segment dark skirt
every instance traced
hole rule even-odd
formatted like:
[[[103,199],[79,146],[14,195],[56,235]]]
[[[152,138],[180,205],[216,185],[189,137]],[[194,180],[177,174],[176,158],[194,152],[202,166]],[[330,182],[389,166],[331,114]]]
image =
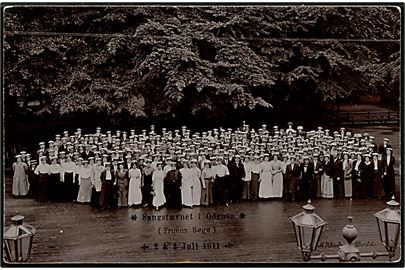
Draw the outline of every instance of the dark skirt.
[[[166,207],[171,208],[177,208],[181,207],[182,203],[181,198],[181,190],[179,185],[170,181],[165,181],[164,184],[164,192],[166,199]]]
[[[49,187],[49,175],[47,174],[39,174],[38,178],[37,193],[37,197],[36,199],[41,202],[46,202],[48,201]]]
[[[64,178],[64,200],[68,201],[72,201],[76,199],[77,195],[77,193],[75,193],[75,185],[73,181],[73,172],[70,173],[66,172],[65,171]]]
[[[383,182],[382,175],[378,172],[380,171],[373,171],[372,178],[372,196],[375,198],[383,198],[385,194],[384,195]]]
[[[38,197],[38,176],[31,171],[30,172],[28,178],[30,184],[29,191],[29,197],[35,199],[39,198]]]
[[[153,195],[151,194],[152,190],[152,174],[148,175],[145,175],[144,178],[144,184],[142,188],[142,196],[143,202],[141,202],[145,205],[152,205]]]
[[[60,200],[60,173],[51,173],[49,177],[49,187],[48,191],[49,191],[48,197],[50,201],[56,201]]]
[[[114,208],[116,204],[115,203],[114,201],[116,197],[114,193],[114,190],[115,188],[113,184],[113,181],[108,180],[102,182],[101,190],[99,200],[99,204],[101,208]]]
[[[100,199],[101,191],[97,192],[95,188],[93,187],[92,189],[91,204],[94,207],[99,207],[100,205]]]
[[[258,198],[259,185],[258,181],[259,177],[259,173],[251,173],[251,198],[255,200],[256,199]]]
[[[217,177],[214,183],[213,188],[213,194],[214,202],[218,204],[223,204],[228,203],[228,180],[226,176],[222,177]]]

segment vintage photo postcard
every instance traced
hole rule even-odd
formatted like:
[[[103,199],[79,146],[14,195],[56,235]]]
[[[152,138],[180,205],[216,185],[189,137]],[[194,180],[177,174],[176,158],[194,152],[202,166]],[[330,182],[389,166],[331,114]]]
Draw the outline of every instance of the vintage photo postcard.
[[[403,108],[403,3],[379,4],[234,4],[162,3],[68,4],[2,3],[2,193],[2,266],[69,265],[200,265],[205,266],[288,265],[296,267],[315,266],[403,266],[402,196],[403,136],[401,127]]]

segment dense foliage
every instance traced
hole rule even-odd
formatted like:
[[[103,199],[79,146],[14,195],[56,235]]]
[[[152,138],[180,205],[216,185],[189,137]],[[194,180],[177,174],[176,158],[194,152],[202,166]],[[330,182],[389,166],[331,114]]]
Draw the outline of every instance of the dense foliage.
[[[170,113],[174,115],[239,108],[270,107],[307,96],[315,96],[322,100],[342,99],[358,95],[390,91],[398,95],[400,70],[399,60],[400,14],[399,9],[384,7],[316,7],[308,6],[274,7],[255,6],[223,7],[217,6],[201,7],[156,7],[152,6],[110,7],[16,7],[5,9],[4,16],[5,85],[7,105],[18,104],[20,113],[32,112],[36,114],[81,112],[128,113],[134,116],[146,116]]]

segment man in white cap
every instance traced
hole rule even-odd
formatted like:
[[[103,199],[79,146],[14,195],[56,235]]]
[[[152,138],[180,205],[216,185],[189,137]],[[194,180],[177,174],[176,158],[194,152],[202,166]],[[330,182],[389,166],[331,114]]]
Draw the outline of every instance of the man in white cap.
[[[386,150],[387,148],[391,148],[392,147],[389,143],[390,140],[388,138],[384,138],[383,141],[382,145],[381,143],[378,149],[378,153],[382,154],[384,158],[386,155]]]

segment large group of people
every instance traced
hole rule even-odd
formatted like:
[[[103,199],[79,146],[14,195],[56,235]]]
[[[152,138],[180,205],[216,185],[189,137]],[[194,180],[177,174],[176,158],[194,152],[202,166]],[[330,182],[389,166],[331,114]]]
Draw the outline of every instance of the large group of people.
[[[30,196],[42,202],[57,201],[71,201],[90,204],[101,209],[143,206],[156,208],[167,207],[189,207],[213,205],[228,205],[242,200],[281,199],[292,201],[320,198],[389,198],[395,193],[395,178],[393,149],[386,138],[378,145],[374,137],[368,134],[352,133],[343,128],[333,132],[318,126],[317,130],[304,131],[302,126],[294,127],[291,121],[286,129],[280,129],[276,126],[269,130],[265,124],[256,130],[245,124],[235,130],[219,128],[200,133],[193,133],[184,126],[178,130],[170,131],[164,128],[158,133],[153,126],[138,133],[134,130],[103,133],[99,127],[93,134],[82,134],[80,127],[71,136],[67,130],[46,143],[41,141],[35,157],[23,151],[17,155],[13,168],[14,173],[12,192],[14,196]]]

